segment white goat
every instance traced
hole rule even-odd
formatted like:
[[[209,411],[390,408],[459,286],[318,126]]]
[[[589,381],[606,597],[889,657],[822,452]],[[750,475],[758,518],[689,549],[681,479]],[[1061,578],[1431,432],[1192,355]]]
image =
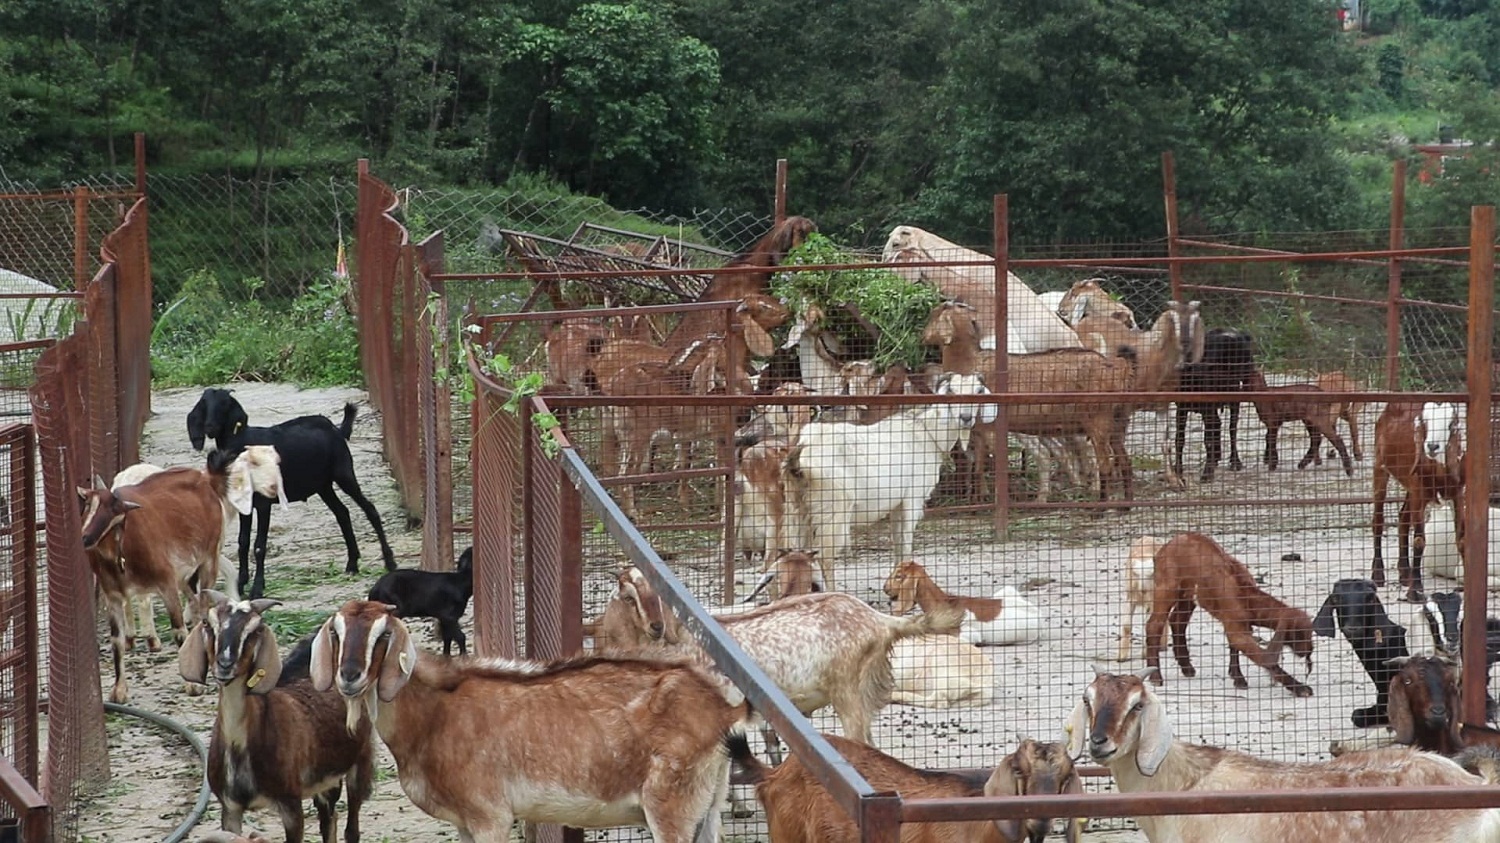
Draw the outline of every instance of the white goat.
[[[989,705],[995,697],[995,666],[991,658],[971,642],[952,635],[932,634],[898,641],[892,650],[890,657],[894,684],[892,702],[920,707],[940,709],[959,707],[976,707]]]
[[[1459,550],[1455,530],[1452,504],[1444,502],[1433,509],[1425,528],[1426,543],[1423,558],[1423,564],[1427,572],[1433,575],[1462,582],[1464,575],[1464,566]],[[1500,508],[1488,507],[1489,527],[1489,565],[1488,582],[1491,589],[1500,588]]]
[[[1353,753],[1325,762],[1285,762],[1263,759],[1232,750],[1175,741],[1165,707],[1141,676],[1104,674],[1096,669],[1097,675],[1064,725],[1069,754],[1076,756],[1087,749],[1094,761],[1108,767],[1121,793],[1183,791],[1212,796],[1215,792],[1264,789],[1307,791],[1330,787],[1380,786],[1397,787],[1493,785],[1497,783],[1471,774],[1448,758],[1403,747]],[[1447,809],[1399,811],[1335,811],[1139,817],[1137,821],[1152,843],[1282,843],[1289,840],[1316,840],[1322,843],[1394,843],[1412,840],[1464,843],[1500,841],[1500,809]]]
[[[993,407],[968,404],[938,404],[915,415],[896,415],[870,425],[812,423],[803,428],[799,442],[787,459],[788,486],[797,502],[805,541],[817,550],[825,588],[834,589],[833,564],[849,546],[852,528],[890,517],[893,535],[892,550],[897,561],[911,556],[916,527],[925,513],[925,502],[936,486],[945,461],[955,442],[967,448],[968,435],[976,422],[993,420]],[[940,396],[989,394],[980,376],[972,374],[950,374],[941,381],[935,393]]]
[[[1140,537],[1132,542],[1124,567],[1127,605],[1122,627],[1117,661],[1129,661],[1132,645],[1133,623],[1138,611],[1143,617],[1149,618],[1154,600],[1154,559],[1156,552],[1166,543],[1162,539],[1149,535]]]
[[[1056,312],[1041,301],[1035,292],[1013,273],[1009,273],[1007,289],[1007,353],[1039,352],[1054,348],[1075,348],[1081,345],[1077,336]],[[981,342],[985,348],[993,349],[997,346],[994,331],[996,308],[994,298],[996,286],[992,262],[989,266],[962,266],[940,271],[915,270],[920,278],[934,284],[945,295],[971,304],[979,311],[984,333]],[[892,229],[883,250],[883,259],[889,262],[899,258],[924,262],[938,260],[973,261],[993,261],[988,255],[965,248],[919,228],[902,225]],[[911,271],[901,273],[910,280]]]
[[[682,662],[587,658],[548,663],[471,658],[451,660],[417,650],[404,623],[379,602],[349,601],[321,627],[313,644],[310,675],[318,691],[336,689],[344,698],[350,725],[366,712],[394,758],[403,791],[425,813],[454,824],[462,841],[501,843],[509,840],[514,820],[593,828],[644,824],[658,843],[718,840],[720,816],[715,807],[728,796],[726,737],[743,732],[749,708],[726,703],[715,682],[698,668]]]
[[[893,613],[901,615],[918,605],[925,612],[932,612],[944,607],[960,608],[964,613],[959,639],[965,643],[977,645],[1008,645],[1035,641],[1042,637],[1051,623],[1045,612],[1027,600],[1012,586],[1004,586],[989,598],[973,597],[950,594],[937,585],[922,565],[912,560],[904,560],[895,567],[885,582],[884,591],[891,600]]]

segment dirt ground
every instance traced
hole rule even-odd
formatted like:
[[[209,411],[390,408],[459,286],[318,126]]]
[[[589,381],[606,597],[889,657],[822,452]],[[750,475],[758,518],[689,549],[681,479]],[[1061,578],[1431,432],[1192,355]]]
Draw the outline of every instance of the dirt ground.
[[[986,594],[1013,584],[1050,617],[1050,631],[1040,642],[985,650],[996,663],[997,689],[990,706],[939,711],[891,705],[874,727],[876,745],[909,763],[930,767],[990,766],[1023,736],[1060,740],[1062,722],[1099,665],[1118,670],[1139,668],[1144,619],[1137,617],[1133,659],[1123,665],[1113,661],[1124,607],[1122,566],[1129,540],[1144,533],[1168,536],[1186,529],[1208,532],[1248,565],[1266,589],[1312,614],[1338,578],[1368,575],[1369,537],[1367,508],[1304,503],[1310,497],[1360,496],[1369,490],[1369,456],[1346,478],[1334,461],[1301,473],[1292,469],[1306,442],[1300,430],[1283,432],[1282,470],[1271,474],[1260,465],[1261,433],[1247,404],[1239,442],[1247,467],[1193,491],[1224,498],[1218,505],[1187,507],[1163,494],[1151,468],[1157,450],[1147,414],[1132,429],[1132,454],[1137,456],[1138,498],[1169,503],[1098,515],[1018,513],[1004,541],[994,541],[988,517],[928,518],[919,529],[917,556],[942,586],[957,593]],[[1249,690],[1235,691],[1227,677],[1227,649],[1219,625],[1200,611],[1188,629],[1198,677],[1184,680],[1167,654],[1163,690],[1180,738],[1289,759],[1326,758],[1329,742],[1359,736],[1348,720],[1350,709],[1370,704],[1374,691],[1344,640],[1319,639],[1310,679],[1317,696],[1296,700],[1248,662]],[[114,780],[80,815],[84,838],[108,843],[161,840],[184,817],[196,796],[197,762],[186,745],[132,719],[109,717]],[[277,612],[306,627],[369,587],[380,571],[377,543],[366,521],[353,511],[364,559],[359,576],[343,575],[344,552],[336,523],[316,500],[273,512],[266,594],[286,602]],[[380,510],[399,563],[415,565],[420,536],[405,528],[379,447],[378,418],[355,389],[302,390],[275,384],[243,384],[235,392],[257,425],[308,413],[336,415],[345,399],[362,405],[352,444],[361,485]],[[183,696],[172,645],[160,653],[135,652],[127,658],[132,704],[171,717],[209,737],[215,698]],[[412,807],[401,792],[383,747],[376,793],[361,815],[367,841],[455,840],[455,832]],[[155,393],[143,451],[151,461],[166,465],[195,463],[182,421],[199,394],[198,389]],[[881,529],[864,531],[840,569],[839,586],[884,610],[883,581],[891,566],[888,536]],[[595,610],[607,599],[619,554],[592,542],[586,560],[585,602]],[[718,602],[719,564],[707,554],[681,554],[673,564],[698,593]],[[1381,594],[1391,615],[1408,627],[1413,652],[1430,646],[1415,606],[1398,602],[1394,586]],[[1086,836],[1097,843],[1144,840],[1128,821],[1100,820]],[[751,819],[728,822],[730,839],[764,840],[764,826]],[[279,825],[269,812],[250,814],[252,825],[281,840]],[[217,805],[212,804],[197,833],[218,827]],[[837,731],[837,719],[821,712],[813,718],[820,728]],[[649,839],[642,831],[590,836],[614,839]],[[101,666],[107,671],[107,641],[101,633]],[[1372,407],[1365,412],[1365,432],[1376,417]]]

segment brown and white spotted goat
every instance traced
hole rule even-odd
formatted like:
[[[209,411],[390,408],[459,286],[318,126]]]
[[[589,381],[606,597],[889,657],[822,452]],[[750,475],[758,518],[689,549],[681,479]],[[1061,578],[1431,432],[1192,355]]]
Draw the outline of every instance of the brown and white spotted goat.
[[[719,815],[713,808],[728,795],[727,737],[744,729],[749,707],[727,704],[714,681],[697,668],[681,662],[584,658],[547,663],[474,658],[449,660],[417,650],[404,623],[378,602],[350,601],[322,626],[313,645],[311,674],[318,689],[336,688],[344,698],[351,722],[371,711],[375,727],[395,759],[403,791],[425,813],[454,824],[462,840],[489,843],[507,842],[515,819],[582,828],[646,825],[658,843],[717,840]]]
[[[204,618],[179,653],[179,671],[188,682],[205,683],[210,673],[219,687],[218,709],[209,747],[206,773],[210,788],[220,802],[222,830],[241,834],[245,810],[274,807],[282,821],[288,843],[303,841],[303,799],[311,797],[316,807],[322,843],[333,843],[336,831],[336,802],[346,781],[349,801],[344,843],[356,843],[360,839],[359,810],[373,788],[373,745],[369,718],[360,718],[352,729],[346,728],[346,707],[337,695],[316,692],[308,676],[307,650],[299,648],[284,666],[273,631],[263,622],[262,613],[281,603],[268,598],[236,603],[212,590],[203,592]]]

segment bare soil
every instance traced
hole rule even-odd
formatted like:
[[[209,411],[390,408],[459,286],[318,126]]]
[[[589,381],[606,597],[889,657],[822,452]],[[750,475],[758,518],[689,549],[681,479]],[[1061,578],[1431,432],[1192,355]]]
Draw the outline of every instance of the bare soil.
[[[1282,468],[1272,474],[1261,465],[1262,433],[1248,404],[1239,434],[1245,470],[1222,470],[1211,484],[1196,483],[1202,445],[1188,447],[1193,496],[1218,499],[1208,504],[1185,506],[1155,478],[1159,449],[1153,434],[1154,416],[1138,415],[1132,434],[1140,500],[1168,502],[1097,514],[1017,512],[1003,541],[995,541],[989,515],[926,519],[919,530],[917,557],[942,586],[957,593],[986,594],[1012,584],[1052,616],[1052,631],[1039,643],[987,649],[997,666],[997,692],[990,706],[942,711],[891,705],[877,719],[875,743],[908,763],[929,767],[989,767],[1024,736],[1061,740],[1061,725],[1098,665],[1114,670],[1140,669],[1144,618],[1137,617],[1133,656],[1128,663],[1113,662],[1124,607],[1122,566],[1130,539],[1145,533],[1167,536],[1189,529],[1209,533],[1245,563],[1268,591],[1313,614],[1338,578],[1369,575],[1369,507],[1314,502],[1369,493],[1369,454],[1348,479],[1334,461],[1302,472],[1293,468],[1307,442],[1301,430],[1283,429]],[[1250,662],[1245,665],[1250,688],[1236,691],[1227,677],[1227,646],[1218,623],[1200,611],[1188,629],[1198,677],[1185,680],[1166,652],[1162,693],[1171,710],[1178,737],[1286,759],[1325,759],[1330,742],[1362,735],[1349,722],[1349,710],[1370,704],[1374,690],[1343,638],[1317,640],[1310,699],[1295,699]],[[112,783],[83,808],[84,837],[99,841],[160,841],[189,810],[196,794],[198,761],[185,746],[137,720],[110,717]],[[343,575],[344,552],[335,521],[316,500],[273,512],[267,574],[268,595],[286,602],[278,613],[310,623],[366,590],[380,572],[377,543],[356,509],[354,517],[365,561],[359,576]],[[399,562],[414,565],[421,537],[405,527],[378,441],[379,419],[355,389],[302,390],[276,384],[244,384],[235,389],[255,424],[267,424],[310,412],[337,416],[345,399],[362,403],[351,446],[363,488],[380,510]],[[153,655],[139,649],[127,659],[133,704],[180,720],[206,739],[212,724],[214,697],[184,697],[176,672],[175,646]],[[395,780],[393,764],[383,749],[375,799],[362,812],[366,839],[382,841],[454,840],[454,831],[410,806]],[[157,392],[143,450],[151,461],[167,465],[199,462],[188,443],[183,421],[199,390]],[[889,605],[880,588],[892,564],[887,533],[879,528],[858,533],[848,561],[840,563],[839,586],[881,608]],[[620,554],[605,539],[591,538],[586,554],[585,602],[591,612],[606,601]],[[675,566],[708,604],[719,603],[720,566],[706,551],[677,555]],[[1400,602],[1393,586],[1381,594],[1391,615],[1406,626],[1413,652],[1431,646],[1416,607]],[[1087,837],[1099,841],[1144,840],[1129,821],[1098,820]],[[764,840],[764,826],[752,818],[728,823],[730,839]],[[252,813],[253,826],[282,839],[273,814]],[[643,830],[591,835],[611,839],[649,839]],[[837,732],[837,719],[824,712],[813,716],[818,727]],[[198,833],[218,826],[217,806],[212,804]],[[1366,448],[1376,408],[1369,407],[1364,418]],[[107,641],[101,632],[101,664],[107,672]],[[435,650],[440,644],[433,630],[423,639]],[[754,572],[741,573],[741,596]],[[1429,589],[1452,587],[1439,579]]]

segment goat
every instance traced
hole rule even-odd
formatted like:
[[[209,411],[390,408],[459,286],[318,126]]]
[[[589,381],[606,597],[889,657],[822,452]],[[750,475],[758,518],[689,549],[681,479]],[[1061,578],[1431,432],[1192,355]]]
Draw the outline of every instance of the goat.
[[[608,336],[604,327],[591,320],[571,319],[554,323],[546,333],[545,346],[549,380],[553,383],[565,385],[572,394],[582,395],[597,391],[598,385],[590,365],[593,355],[589,350],[601,348]]]
[[[1375,705],[1356,709],[1351,713],[1351,722],[1359,729],[1389,724],[1388,698],[1391,681],[1397,671],[1395,660],[1408,657],[1405,628],[1391,620],[1379,599],[1374,583],[1367,579],[1342,579],[1336,582],[1313,620],[1314,633],[1324,637],[1333,637],[1335,620],[1376,689]]]
[[[473,593],[472,546],[461,552],[455,571],[435,571],[400,569],[386,573],[371,587],[367,599],[394,606],[393,615],[402,618],[427,617],[438,620],[445,655],[451,655],[452,644],[456,641],[461,655],[467,655],[466,637],[459,623]]]
[[[1424,530],[1425,546],[1422,562],[1426,573],[1462,583],[1464,566],[1455,533],[1453,507],[1448,503],[1439,503],[1432,510]],[[1489,524],[1489,549],[1487,556],[1489,567],[1487,576],[1489,590],[1500,590],[1500,507],[1489,506],[1486,511]]]
[[[1040,611],[1010,586],[1004,587],[995,597],[983,598],[952,595],[944,591],[935,583],[922,565],[912,560],[904,560],[895,567],[886,579],[883,590],[890,599],[893,613],[901,615],[920,605],[924,612],[932,612],[945,605],[963,611],[963,622],[958,637],[964,642],[979,645],[1004,645],[1036,641],[1040,638],[1045,619]]]
[[[1364,458],[1359,435],[1359,417],[1364,407],[1364,402],[1336,399],[1333,404],[1337,417],[1345,422],[1349,431],[1348,444],[1355,461],[1362,461]],[[1364,389],[1362,385],[1344,372],[1336,370],[1317,375],[1314,382],[1319,389],[1326,393],[1337,393],[1358,392]],[[1321,464],[1322,454],[1315,456],[1314,464]],[[1331,447],[1327,455],[1332,457],[1336,452]]]
[[[1117,660],[1123,662],[1129,659],[1132,648],[1133,624],[1137,611],[1149,619],[1154,598],[1154,556],[1165,543],[1161,538],[1147,535],[1139,537],[1132,542],[1124,567],[1126,585],[1125,590],[1127,601],[1126,612],[1122,625]]]
[[[1081,781],[1063,745],[1024,740],[1016,751],[1005,757],[987,777],[913,768],[876,749],[832,735],[824,737],[877,791],[898,792],[905,798],[957,798],[1082,793]],[[771,769],[753,755],[742,737],[729,741],[730,757],[756,789],[756,795],[766,812],[770,839],[782,843],[859,843],[861,832],[796,756]],[[1015,820],[901,824],[901,843],[1017,843],[1024,840],[1039,843],[1048,835],[1054,821],[1047,818]],[[1079,841],[1084,820],[1067,820],[1067,839],[1072,843]]]
[[[1184,677],[1194,677],[1185,631],[1195,607],[1200,605],[1222,623],[1231,650],[1229,673],[1237,689],[1249,688],[1241,669],[1239,656],[1242,652],[1297,697],[1312,696],[1312,689],[1292,677],[1278,664],[1282,647],[1290,647],[1294,656],[1306,659],[1308,673],[1312,668],[1313,632],[1311,620],[1304,611],[1291,607],[1260,589],[1246,567],[1205,534],[1188,532],[1175,536],[1155,554],[1153,609],[1147,623],[1147,666],[1155,671],[1152,681],[1162,684],[1159,661],[1164,629],[1171,625],[1174,654]],[[1265,649],[1254,639],[1252,627],[1272,629],[1274,635]]]
[[[263,613],[281,601],[262,599],[236,603],[213,591],[204,590],[206,608],[192,638],[179,650],[179,671],[187,682],[206,683],[211,663],[213,679],[219,686],[219,700],[206,761],[206,778],[221,807],[221,829],[237,834],[242,832],[244,811],[272,805],[281,817],[288,843],[300,843],[303,838],[303,798],[312,798],[317,810],[322,841],[332,843],[335,837],[336,803],[346,781],[349,801],[344,841],[354,843],[360,839],[359,810],[371,794],[373,781],[373,748],[369,718],[360,718],[353,728],[346,728],[344,707],[339,697],[315,691],[305,672],[284,671],[274,632],[263,622]]]
[[[1450,756],[1464,747],[1459,724],[1459,672],[1451,657],[1439,654],[1392,659],[1397,672],[1390,680],[1389,697],[1389,716],[1396,743]]]
[[[1418,603],[1424,602],[1421,572],[1422,559],[1426,544],[1425,529],[1428,507],[1444,499],[1454,501],[1454,541],[1462,559],[1464,539],[1462,493],[1464,484],[1463,405],[1390,402],[1385,407],[1375,425],[1373,544],[1372,579],[1378,587],[1386,583],[1382,543],[1385,530],[1385,502],[1391,477],[1407,490],[1398,517],[1398,573],[1400,585],[1408,589],[1405,599]]]
[[[1092,317],[1110,319],[1131,330],[1137,329],[1135,317],[1130,308],[1111,296],[1101,285],[1102,278],[1090,278],[1075,282],[1059,298],[1054,309],[1068,324],[1076,328],[1082,320]]]
[[[773,559],[773,551],[803,542],[801,537],[788,535],[789,524],[787,509],[787,492],[783,467],[803,428],[812,418],[812,407],[808,405],[769,404],[760,407],[750,422],[736,431],[736,445],[743,448],[736,461],[735,492],[737,496],[735,535],[739,548],[748,561],[756,551],[760,555],[763,570]],[[773,395],[807,395],[806,387],[791,381],[777,387]]]
[[[1260,369],[1253,369],[1246,387],[1255,392],[1273,392],[1286,397],[1253,399],[1252,403],[1259,419],[1265,428],[1265,448],[1263,460],[1269,471],[1277,470],[1279,462],[1278,436],[1281,425],[1295,421],[1301,421],[1310,436],[1309,448],[1296,467],[1300,470],[1320,460],[1322,441],[1326,437],[1340,456],[1347,477],[1353,475],[1353,463],[1346,445],[1337,432],[1338,408],[1335,402],[1321,398],[1322,390],[1313,383],[1297,383],[1270,387]]]
[[[601,456],[604,465],[618,476],[633,476],[644,472],[651,443],[658,433],[665,432],[685,446],[698,439],[711,438],[722,424],[722,415],[705,408],[681,405],[668,399],[673,396],[704,395],[723,390],[727,354],[721,336],[712,335],[693,343],[666,363],[644,362],[622,366],[603,383],[606,395],[662,395],[662,403],[610,407],[605,423],[608,428]],[[637,518],[634,483],[625,483],[620,492],[620,505],[627,516]],[[685,480],[679,483],[679,504],[685,507],[691,503],[689,486]]]
[[[890,653],[894,644],[902,639],[955,630],[960,620],[956,611],[941,611],[910,620],[882,614],[851,595],[834,591],[782,598],[748,612],[715,618],[804,714],[832,705],[848,738],[869,744],[873,717],[890,701],[893,687]],[[600,635],[611,652],[631,653],[663,645],[705,659],[639,570],[628,566],[618,577],[617,588],[599,624]]]
[[[1095,669],[1096,675],[1064,725],[1069,753],[1076,756],[1086,748],[1094,761],[1108,767],[1121,793],[1182,791],[1209,795],[1221,791],[1270,789],[1305,792],[1328,787],[1379,786],[1394,787],[1475,786],[1497,782],[1466,773],[1458,764],[1441,756],[1400,746],[1352,753],[1327,762],[1286,762],[1263,759],[1238,751],[1177,741],[1164,705],[1141,675],[1112,675]],[[1447,809],[1438,811],[1380,811],[1219,814],[1138,817],[1138,823],[1151,841],[1193,841],[1197,843],[1278,843],[1289,840],[1316,840],[1328,843],[1382,843],[1417,839],[1453,843],[1500,840],[1500,809]]]
[[[1179,374],[1179,390],[1185,392],[1228,392],[1244,390],[1254,368],[1254,345],[1250,335],[1237,330],[1215,328],[1205,334],[1202,358],[1198,362],[1184,365]],[[1175,438],[1172,470],[1181,477],[1187,415],[1193,413],[1202,416],[1206,457],[1199,482],[1212,482],[1222,457],[1221,418],[1220,413],[1226,406],[1229,411],[1229,434],[1230,450],[1228,467],[1235,472],[1244,469],[1237,447],[1240,401],[1218,401],[1178,400],[1175,418]]]
[[[772,602],[784,597],[820,592],[824,589],[813,561],[816,550],[780,549],[768,568],[761,576],[752,592],[743,602],[752,604],[762,592],[766,592]]]
[[[207,388],[186,419],[193,448],[200,451],[206,438],[213,438],[218,448],[236,453],[246,445],[271,445],[279,456],[282,469],[281,500],[300,503],[316,493],[334,515],[347,547],[346,573],[358,573],[359,550],[348,509],[334,492],[335,485],[356,502],[371,523],[381,548],[386,571],[397,568],[378,511],[360,490],[348,444],[357,410],[353,403],[345,404],[343,422],[337,427],[326,417],[319,415],[302,416],[268,427],[248,427],[248,415],[227,389]],[[253,498],[253,514],[241,514],[238,547],[238,588],[254,599],[264,594],[264,571],[272,498],[258,493]],[[251,527],[255,526],[255,572],[253,586],[248,577]]]
[[[586,381],[594,383],[606,394],[610,394],[608,385],[625,369],[640,364],[665,364],[680,356],[692,346],[711,336],[724,338],[726,325],[721,311],[692,311],[685,313],[659,346],[644,339],[618,338],[591,341],[585,348],[593,354],[588,360]],[[737,299],[741,300],[731,317],[742,330],[730,334],[731,341],[741,344],[741,358],[747,365],[751,356],[766,357],[774,353],[775,344],[768,332],[784,323],[789,317],[789,310],[777,298],[747,288],[748,275],[736,281],[734,276],[720,276],[730,284],[742,288],[736,294],[726,290],[716,298],[699,298],[703,301]],[[738,394],[750,394],[754,386],[747,371],[725,372]],[[705,292],[704,297],[716,286],[722,286],[717,278]]]
[[[461,838],[479,843],[507,842],[515,820],[591,828],[646,824],[657,843],[689,843],[702,823],[702,840],[718,840],[719,814],[712,808],[728,795],[726,735],[743,730],[750,715],[748,706],[727,704],[715,682],[698,668],[679,662],[589,657],[548,663],[497,659],[449,660],[417,650],[403,621],[378,602],[349,601],[322,626],[313,644],[310,675],[319,692],[336,688],[345,701],[350,724],[366,712],[394,758],[404,793],[425,813],[454,824]]]
[[[798,505],[804,542],[817,549],[825,588],[834,589],[833,565],[849,546],[851,529],[889,516],[893,535],[892,550],[897,559],[910,557],[916,527],[924,515],[926,501],[936,486],[946,457],[955,443],[966,444],[970,430],[989,408],[973,404],[938,404],[911,416],[897,415],[868,426],[837,423],[807,424],[785,462],[789,489]],[[936,393],[942,396],[977,396],[989,393],[977,375],[956,373],[945,378]]]
[[[1110,316],[1087,316],[1073,321],[1074,327],[1086,346],[1107,356],[1127,348],[1135,353],[1134,377],[1131,386],[1137,392],[1169,392],[1178,388],[1183,367],[1202,362],[1206,339],[1200,314],[1201,304],[1196,301],[1184,303],[1170,302],[1148,331],[1137,330]],[[1167,419],[1170,402],[1161,402],[1155,409],[1163,466],[1169,488],[1176,490],[1186,489],[1180,473],[1171,470],[1171,437]],[[1130,406],[1122,409],[1128,420],[1140,407]]]
[[[230,455],[216,450],[208,455],[206,469],[178,468],[164,470],[112,492],[96,476],[94,489],[78,487],[82,510],[82,543],[108,611],[115,680],[109,699],[122,704],[128,700],[128,686],[121,667],[126,643],[128,601],[132,595],[155,592],[165,604],[176,643],[181,643],[187,635],[181,596],[191,599],[202,588],[212,587],[218,578]],[[149,644],[156,639],[154,624],[147,622]]]
[[[995,349],[996,284],[992,264],[916,270],[914,280],[911,270],[903,270],[899,262],[928,262],[945,259],[960,261],[986,261],[989,256],[965,248],[914,226],[898,225],[892,229],[882,250],[883,261],[898,262],[896,270],[909,280],[926,281],[936,287],[945,297],[966,302],[976,307],[981,319],[984,347]],[[1040,301],[1035,293],[1013,273],[1008,273],[1007,292],[1007,353],[1038,352],[1056,348],[1077,348],[1080,344],[1077,337],[1060,317]]]
[[[1461,654],[1461,633],[1464,621],[1464,607],[1461,593],[1438,592],[1429,595],[1421,610],[1433,639],[1434,647],[1438,654],[1457,659]],[[1500,619],[1487,616],[1484,620],[1486,645],[1485,664],[1485,686],[1489,686],[1489,671],[1500,659]],[[1487,691],[1486,719],[1492,721],[1496,719],[1497,702]]]

